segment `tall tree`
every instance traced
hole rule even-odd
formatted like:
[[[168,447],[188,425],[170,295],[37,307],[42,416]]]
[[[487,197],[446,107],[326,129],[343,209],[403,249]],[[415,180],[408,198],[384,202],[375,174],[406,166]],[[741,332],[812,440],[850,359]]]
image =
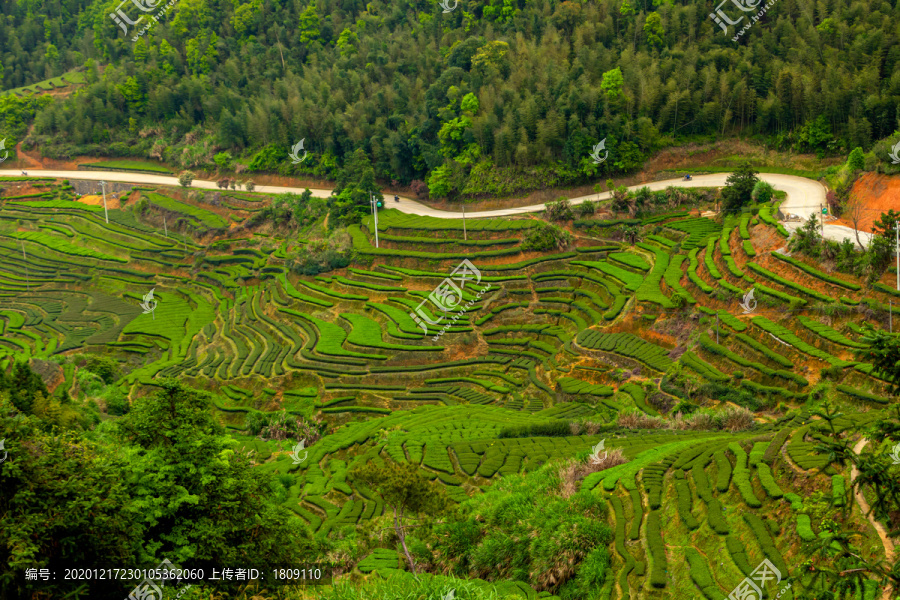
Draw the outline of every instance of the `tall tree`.
[[[734,210],[738,209],[752,201],[752,194],[754,187],[758,181],[757,172],[753,170],[749,163],[745,162],[738,167],[727,177],[725,186],[722,190],[723,202],[725,209],[730,210]]]
[[[360,466],[350,472],[351,478],[377,492],[393,512],[394,530],[400,542],[412,573],[417,574],[415,562],[406,543],[407,531],[411,526],[408,519],[421,514],[436,515],[447,509],[449,500],[442,486],[437,485],[421,474],[417,465],[405,463],[401,464],[391,462],[384,467]]]

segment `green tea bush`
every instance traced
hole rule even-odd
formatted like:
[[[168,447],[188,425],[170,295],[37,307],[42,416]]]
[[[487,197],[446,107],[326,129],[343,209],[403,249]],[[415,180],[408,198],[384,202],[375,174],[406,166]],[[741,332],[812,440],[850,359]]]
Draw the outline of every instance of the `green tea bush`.
[[[885,405],[890,403],[890,399],[882,396],[877,395],[845,385],[840,384],[835,387],[838,391],[853,397],[863,400]]]
[[[838,344],[858,349],[863,349],[868,347],[868,345],[851,340],[827,325],[815,320],[798,314],[798,321],[806,328],[829,341]]]
[[[677,504],[678,512],[686,527],[691,531],[695,530],[699,527],[699,523],[691,512],[692,501],[691,492],[689,485],[684,479],[676,480],[675,484],[678,497]]]
[[[666,224],[664,227],[689,234],[682,242],[681,246],[683,250],[691,250],[696,249],[700,246],[710,237],[718,237],[721,231],[721,226],[711,219],[705,218],[692,218]]]
[[[770,467],[764,463],[758,463],[757,468],[763,488],[769,497],[776,499],[783,497],[784,493],[777,484],[774,478]]]
[[[802,541],[807,542],[813,542],[818,539],[811,526],[811,517],[807,514],[799,514],[797,517],[797,524],[796,526],[797,532]]]
[[[711,528],[717,535],[727,535],[731,532],[729,526],[724,516],[722,506],[720,501],[713,497],[708,504],[708,521]]]
[[[651,265],[646,262],[643,257],[629,252],[612,252],[607,257],[608,259],[642,271],[648,271],[651,269]]]
[[[712,365],[704,361],[691,351],[686,351],[680,358],[680,362],[694,370],[704,378],[716,382],[725,382],[730,380],[730,377],[716,368]]]
[[[771,321],[764,317],[753,317],[751,320],[754,325],[786,342],[798,350],[804,353],[827,362],[833,366],[837,366],[841,367],[850,366],[855,363],[838,359],[833,356],[806,343],[788,329]]]
[[[568,437],[572,435],[569,421],[561,420],[535,424],[506,427],[500,430],[497,434],[497,439],[509,438],[532,437]]]
[[[748,512],[744,512],[743,517],[753,532],[763,552],[763,555],[771,561],[780,572],[785,573],[789,572],[788,567],[783,558],[777,549],[770,533],[764,522],[756,515]]]
[[[683,255],[675,255],[671,257],[669,264],[664,273],[664,278],[666,285],[674,291],[678,295],[684,298],[684,301],[689,304],[696,304],[696,299],[686,290],[681,286],[680,281],[682,275],[681,266],[686,257]]]
[[[655,255],[655,261],[651,272],[647,275],[642,283],[636,291],[636,300],[653,302],[661,305],[666,308],[670,308],[673,306],[670,300],[660,291],[660,283],[667,268],[669,263],[669,253],[650,245],[640,242],[636,245],[645,250],[652,251]]]
[[[729,444],[728,448],[735,454],[737,461],[734,471],[734,483],[747,505],[753,508],[759,508],[763,505],[756,496],[750,480],[750,470],[747,465],[748,455],[739,444],[733,442]]]
[[[750,235],[748,229],[749,221],[750,223],[751,213],[742,213],[739,226],[739,234],[743,240],[750,240]]]
[[[749,347],[763,355],[770,360],[776,362],[786,368],[790,369],[794,367],[793,363],[784,356],[773,351],[769,348],[746,334],[740,333],[734,337],[745,344]]]
[[[830,297],[790,280],[786,279],[775,273],[768,270],[754,262],[748,262],[747,265],[753,271],[786,287],[797,291],[812,297],[823,302],[829,303],[835,300]]]
[[[671,249],[679,243],[664,237],[658,235],[650,234],[645,238],[660,244],[668,249]]]
[[[600,271],[620,281],[624,284],[627,291],[634,292],[640,287],[644,280],[643,276],[628,270],[618,267],[607,262],[597,261],[573,261],[569,264],[589,267]]]
[[[620,313],[629,299],[629,297],[622,295],[616,295],[612,304],[603,314],[603,319],[609,321],[614,320]]]
[[[823,281],[855,291],[859,291],[862,287],[855,283],[845,281],[827,274],[795,258],[774,251],[770,254],[776,258],[800,269],[810,275]]]
[[[627,333],[615,333],[609,334],[594,330],[585,330],[580,332],[576,339],[577,343],[586,348],[600,350],[620,354],[641,362],[654,369],[664,372],[671,366],[673,362],[666,349],[646,341],[633,334]]]
[[[704,292],[708,294],[714,291],[712,287],[701,279],[697,272],[699,266],[699,262],[697,256],[700,248],[695,248],[690,251],[688,257],[689,261],[688,276],[691,281]]]
[[[650,585],[657,589],[661,589],[665,587],[667,582],[667,562],[665,548],[661,535],[660,516],[660,512],[655,510],[650,512],[647,518],[647,540],[649,549],[651,568],[649,579]]]
[[[695,549],[689,547],[685,549],[685,555],[688,562],[690,578],[701,591],[704,597],[708,600],[722,600],[723,594],[715,582],[710,571],[706,559]]]
[[[726,547],[731,557],[734,562],[745,576],[749,576],[753,569],[749,562],[744,546],[738,537],[734,535],[728,535],[726,538]]]
[[[715,244],[716,239],[710,239],[707,243],[706,253],[705,254],[704,259],[706,267],[710,274],[714,279],[722,279],[722,276],[715,264],[714,260]]]
[[[845,478],[841,475],[832,475],[832,497],[833,505],[837,507],[841,507],[845,505],[847,492],[846,487]]]

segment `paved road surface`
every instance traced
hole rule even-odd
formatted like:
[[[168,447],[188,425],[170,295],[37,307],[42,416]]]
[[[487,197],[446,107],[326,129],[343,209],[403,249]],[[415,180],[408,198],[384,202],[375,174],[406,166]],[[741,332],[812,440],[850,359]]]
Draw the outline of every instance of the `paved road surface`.
[[[826,190],[821,184],[813,180],[797,176],[774,174],[759,174],[760,179],[771,183],[775,188],[786,192],[787,198],[781,208],[782,212],[800,215],[805,221],[811,214],[820,214],[825,201]],[[129,172],[48,170],[28,169],[28,175],[96,181],[103,180],[120,182],[168,185],[178,185],[177,177]],[[672,179],[631,186],[633,190],[645,185],[654,191],[664,190],[667,186],[686,187],[720,187],[725,185],[727,173],[695,175],[692,180]],[[401,197],[399,202],[394,202],[386,196],[385,207],[394,208],[406,213],[444,218],[460,218],[462,213],[435,209],[405,197]],[[496,217],[538,212],[544,209],[544,204],[487,211],[467,212],[466,216],[471,218],[484,217]],[[838,242],[847,237],[855,241],[855,232],[851,227],[825,224],[825,236]],[[264,193],[303,192],[305,188],[257,185],[255,191]],[[609,199],[610,192],[569,199],[574,205],[586,200]],[[191,186],[195,188],[218,190],[216,182],[195,179]],[[311,189],[313,196],[325,198],[331,195],[331,189]],[[21,170],[0,170],[0,176],[21,176]],[[802,222],[785,222],[787,230],[795,230]],[[864,244],[868,243],[871,234],[860,232],[860,238]]]

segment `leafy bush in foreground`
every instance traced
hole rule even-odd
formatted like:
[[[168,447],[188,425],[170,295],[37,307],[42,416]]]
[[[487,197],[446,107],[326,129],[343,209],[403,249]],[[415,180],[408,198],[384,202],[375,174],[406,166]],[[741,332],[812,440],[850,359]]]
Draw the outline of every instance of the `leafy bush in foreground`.
[[[567,231],[557,226],[541,221],[538,225],[529,229],[523,240],[521,247],[523,251],[533,250],[538,251],[563,250],[568,247],[572,240],[573,236]]]
[[[609,572],[608,544],[613,540],[612,530],[606,525],[607,509],[604,499],[588,491],[574,492],[568,498],[563,492],[558,465],[551,463],[529,474],[504,477],[484,493],[460,504],[454,515],[438,525],[428,541],[434,549],[437,570],[460,575],[469,574],[490,580],[515,579],[526,581],[536,589],[550,591],[565,599],[595,599]]]

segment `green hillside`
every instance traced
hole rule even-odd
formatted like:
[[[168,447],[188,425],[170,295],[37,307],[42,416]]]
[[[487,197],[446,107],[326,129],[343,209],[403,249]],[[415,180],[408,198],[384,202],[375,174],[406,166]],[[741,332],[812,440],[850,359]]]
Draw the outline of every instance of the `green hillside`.
[[[51,497],[21,505],[25,476],[49,486],[56,470],[29,449],[33,443],[59,453],[60,469],[95,460],[72,497],[105,489],[109,502],[95,510],[134,511],[101,523],[95,514],[70,513],[84,523],[78,535],[54,525],[34,539],[22,528],[1,527],[5,539],[28,548],[0,565],[11,594],[37,589],[15,574],[27,565],[56,565],[79,550],[58,548],[58,540],[77,540],[101,557],[120,556],[127,564],[168,560],[209,566],[249,551],[248,566],[332,563],[334,586],[234,588],[194,585],[184,598],[232,597],[355,598],[421,597],[492,598],[724,598],[766,558],[779,571],[789,600],[833,584],[836,570],[856,569],[857,578],[840,576],[846,598],[876,599],[885,550],[852,494],[860,490],[886,526],[893,520],[891,498],[880,486],[897,471],[888,458],[898,424],[887,374],[863,358],[872,341],[863,327],[886,328],[892,290],[849,275],[831,274],[799,252],[784,254],[785,239],[766,218],[771,202],[711,219],[660,207],[623,219],[599,214],[568,222],[569,244],[537,252],[528,245],[544,222],[530,217],[467,220],[465,240],[461,222],[382,211],[378,249],[372,219],[331,234],[318,221],[302,229],[250,222],[279,203],[264,195],[159,189],[134,190],[105,222],[102,209],[74,201],[66,183],[43,184],[39,198],[4,199],[0,212],[0,367],[0,403],[10,461],[0,473],[7,491],[0,494],[18,523],[53,512]],[[411,528],[399,539],[386,482],[408,464],[403,487],[418,494],[404,518]],[[848,447],[864,436],[878,453],[864,452],[865,477],[854,483]],[[347,258],[345,266],[303,275],[319,252]],[[759,305],[746,315],[739,304],[752,287]],[[445,317],[433,291],[457,288],[443,300],[452,310]],[[22,362],[56,383],[44,391]],[[6,181],[3,196],[20,195],[22,182]],[[180,500],[176,487],[201,499],[198,505]],[[86,459],[60,443],[91,448]],[[113,593],[98,582],[97,597]]]

